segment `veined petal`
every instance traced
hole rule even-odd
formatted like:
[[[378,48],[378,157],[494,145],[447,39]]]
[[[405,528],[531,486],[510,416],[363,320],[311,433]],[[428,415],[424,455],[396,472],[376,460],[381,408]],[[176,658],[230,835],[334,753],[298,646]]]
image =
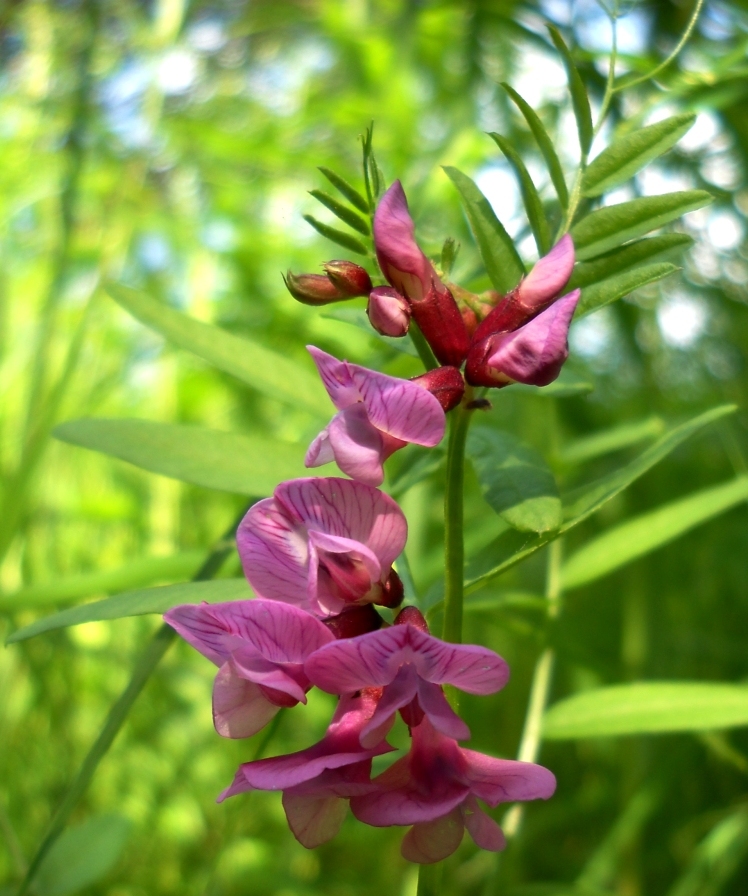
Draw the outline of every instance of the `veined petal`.
[[[418,677],[412,666],[408,665],[401,668],[391,683],[385,686],[380,699],[377,704],[374,714],[361,731],[360,740],[362,746],[369,747],[380,741],[379,732],[391,717],[394,722],[394,716],[397,710],[411,702],[418,689]]]
[[[413,626],[407,626],[410,645],[417,652],[419,675],[428,681],[438,684],[450,684],[468,693],[484,695],[498,691],[508,682],[510,671],[508,665],[499,655],[487,648],[475,645],[458,645],[443,641],[420,630]]]
[[[555,776],[547,769],[537,764],[512,760],[497,759],[471,750],[462,749],[462,754],[468,765],[468,776],[472,792],[479,798],[492,807],[504,802],[511,802],[538,799],[547,799],[554,794],[556,786]]]
[[[498,852],[505,848],[506,842],[503,832],[497,823],[480,808],[474,797],[469,797],[462,808],[465,826],[478,847],[488,851]]]
[[[435,729],[446,736],[458,740],[468,740],[470,736],[470,730],[467,725],[455,712],[449,704],[440,686],[420,679],[418,690],[418,701],[421,708],[428,717]]]
[[[232,665],[239,676],[273,691],[278,691],[293,698],[291,702],[297,702],[306,703],[306,689],[310,688],[310,683],[304,674],[301,666],[290,664],[283,665],[271,662],[250,650],[237,650],[232,657]]]
[[[384,459],[384,449],[382,435],[369,420],[363,405],[359,402],[338,413],[332,420],[327,429],[330,446],[336,462],[341,470],[355,480],[376,487],[384,481],[383,463]]]
[[[540,309],[561,292],[571,276],[575,260],[575,254],[573,242],[570,235],[566,234],[550,251],[547,255],[539,259],[529,274],[523,279],[518,288],[520,300],[522,307]]]
[[[345,800],[335,796],[321,796],[298,794],[287,791],[283,793],[282,802],[290,830],[298,841],[308,849],[313,849],[334,838],[340,830],[348,808]]]
[[[220,735],[229,738],[242,738],[249,737],[261,730],[276,714],[280,708],[266,699],[258,685],[237,675],[230,662],[226,662],[218,672],[213,686],[213,717],[216,730]]]
[[[405,825],[431,821],[448,813],[460,805],[469,793],[469,788],[456,780],[448,780],[439,788],[438,793],[423,791],[410,786],[397,789],[387,789],[383,786],[376,792],[351,799],[351,808],[355,817],[367,824],[375,826]],[[388,771],[374,779],[373,783],[383,783],[384,776],[401,763],[408,765],[410,757],[406,756],[393,765]]]
[[[340,361],[333,356],[312,345],[308,345],[307,349],[315,362],[324,385],[333,403],[339,411],[361,400],[356,386],[351,377],[347,362]]]
[[[331,462],[335,459],[333,450],[329,440],[329,427],[325,427],[315,438],[310,445],[305,456],[304,463],[306,467],[317,467]]]
[[[461,809],[457,807],[447,814],[435,820],[414,825],[406,834],[401,844],[401,853],[406,860],[420,864],[430,864],[443,860],[456,851],[460,844],[464,833],[464,825]]]

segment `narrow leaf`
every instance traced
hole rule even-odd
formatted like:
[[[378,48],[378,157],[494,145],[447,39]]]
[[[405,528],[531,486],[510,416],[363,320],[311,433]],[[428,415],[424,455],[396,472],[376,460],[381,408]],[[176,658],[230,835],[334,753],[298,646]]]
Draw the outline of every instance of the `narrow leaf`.
[[[669,503],[655,510],[626,521],[587,543],[566,561],[561,574],[563,587],[568,590],[593,581],[666,544],[688,531],[748,499],[748,477],[740,477],[727,483],[697,492],[686,498]]]
[[[142,323],[156,331],[173,344],[193,353],[219,369],[231,374],[263,394],[296,407],[303,407],[327,417],[330,411],[329,399],[311,365],[302,365],[249,339],[235,336],[220,328],[203,323],[175,310],[139,291],[117,284],[109,284],[106,289],[120,306]]]
[[[547,254],[551,247],[551,234],[540,197],[534,183],[521,158],[508,140],[496,133],[490,133],[491,137],[506,157],[513,169],[517,178],[525,208],[538,251],[541,256]]]
[[[663,226],[689,212],[709,204],[714,199],[707,191],[693,190],[640,198],[595,210],[578,222],[571,231],[575,246],[577,259],[583,260],[597,256],[630,240]]]
[[[65,422],[54,429],[54,435],[59,439],[124,460],[146,470],[201,486],[252,496],[270,495],[279,481],[304,475],[304,446],[284,443],[257,436],[241,435],[194,426],[175,425],[135,419],[84,419]]]
[[[316,230],[323,236],[327,238],[350,251],[364,256],[368,255],[368,251],[364,245],[356,238],[349,234],[327,225],[310,215],[306,214],[302,217]]]
[[[516,529],[526,532],[542,532],[557,528],[562,520],[561,501],[553,474],[541,456],[530,446],[510,434],[484,426],[475,426],[468,435],[467,452],[477,475],[483,496],[491,508]]]
[[[512,240],[495,214],[488,201],[471,179],[455,168],[447,166],[444,170],[459,192],[468,221],[475,238],[489,277],[495,288],[504,295],[517,285],[526,272]]]
[[[642,239],[606,253],[593,261],[577,263],[567,287],[568,291],[589,286],[647,262],[651,262],[669,253],[675,253],[692,245],[694,241],[688,234],[668,233]]]
[[[562,208],[566,209],[568,205],[568,192],[562,168],[551,139],[538,116],[529,104],[506,82],[501,85],[521,111],[527,123],[546,162],[547,167]]]
[[[313,197],[332,212],[341,220],[366,237],[370,234],[370,228],[367,222],[354,211],[327,193],[318,189],[310,190],[310,193]]]
[[[370,213],[369,205],[365,197],[360,194],[354,187],[343,178],[327,167],[321,166],[318,169],[327,179],[331,184],[337,188],[340,192],[352,205],[365,214]]]
[[[742,806],[719,821],[699,844],[688,866],[669,891],[667,896],[718,896],[725,892],[725,886],[737,871],[748,851],[748,810]]]
[[[587,92],[579,72],[575,64],[570,51],[557,28],[553,26],[548,26],[553,42],[561,56],[566,70],[579,137],[582,155],[586,156],[590,149],[593,138],[593,129],[590,106]]]
[[[677,266],[668,262],[661,262],[633,269],[582,289],[582,295],[575,314],[576,319],[587,315],[611,303],[628,295],[639,288],[660,280],[680,270]]]
[[[615,140],[592,161],[584,174],[582,184],[582,192],[584,196],[595,197],[622,184],[651,161],[671,149],[692,126],[696,117],[694,113],[673,116],[646,127],[632,131]]]
[[[50,631],[95,621],[103,621],[148,614],[162,614],[172,607],[182,604],[207,602],[212,603],[252,598],[252,593],[245,579],[236,578],[211,581],[196,581],[137,590],[123,593],[106,599],[71,608],[38,620],[12,633],[7,639],[6,644],[22,641]]]
[[[543,726],[543,737],[556,740],[606,736],[701,731],[748,726],[748,687],[721,683],[683,682],[643,682],[596,689],[575,695],[552,706],[545,714]]]
[[[666,425],[660,417],[653,417],[646,420],[634,423],[626,423],[583,438],[569,444],[559,453],[558,459],[564,464],[579,464],[604,455],[627,448],[640,442],[662,435]]]

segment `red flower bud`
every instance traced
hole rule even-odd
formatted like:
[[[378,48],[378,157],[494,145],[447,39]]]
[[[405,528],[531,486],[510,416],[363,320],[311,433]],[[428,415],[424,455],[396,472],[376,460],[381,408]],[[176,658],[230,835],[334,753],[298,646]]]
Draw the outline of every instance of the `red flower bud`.
[[[367,308],[367,314],[373,328],[382,335],[393,337],[401,337],[406,335],[409,328],[411,313],[408,301],[392,287],[377,287],[371,291]]]
[[[407,606],[399,613],[394,622],[395,625],[405,624],[409,624],[429,635],[429,628],[425,618],[419,609],[414,606]]]
[[[344,293],[325,275],[309,274],[295,275],[289,270],[283,279],[288,290],[297,301],[307,305],[320,306],[348,299],[350,296]]]
[[[382,617],[377,612],[372,604],[352,607],[335,616],[322,620],[324,624],[333,634],[337,639],[353,637],[379,629],[383,622]]]
[[[376,602],[380,605],[390,608],[394,608],[400,605],[404,597],[404,588],[401,580],[395,570],[391,569],[388,577],[384,585],[382,597]]]
[[[446,413],[458,405],[464,396],[465,385],[462,374],[455,366],[443,366],[411,379],[416,383],[431,392],[437,399]]]
[[[368,295],[372,288],[372,283],[368,272],[359,265],[347,260],[334,260],[321,265],[330,280],[344,296],[350,298]]]
[[[441,364],[459,367],[467,356],[469,341],[468,332],[459,309],[450,291],[437,280],[432,286],[425,298],[411,302],[411,313],[419,328],[432,349],[436,358]]]

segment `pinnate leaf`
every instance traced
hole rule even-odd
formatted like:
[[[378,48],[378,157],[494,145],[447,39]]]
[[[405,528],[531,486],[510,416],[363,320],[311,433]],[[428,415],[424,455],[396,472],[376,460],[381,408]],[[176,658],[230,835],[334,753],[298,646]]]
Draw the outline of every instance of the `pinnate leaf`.
[[[336,187],[339,191],[352,205],[365,214],[370,212],[369,205],[365,197],[360,194],[350,183],[330,169],[321,165],[318,170],[323,174],[332,185]]]
[[[557,28],[548,25],[553,42],[561,56],[566,70],[579,137],[583,156],[587,155],[591,146],[593,138],[593,129],[591,113],[588,96],[583,81],[575,64],[570,51]]]
[[[592,261],[577,263],[567,286],[568,291],[589,286],[647,262],[651,263],[665,255],[675,254],[693,244],[693,240],[689,235],[681,233],[667,233],[645,238],[628,244],[604,254]]]
[[[579,318],[595,311],[615,301],[628,295],[638,288],[658,281],[680,270],[677,266],[668,262],[662,262],[636,268],[583,288],[581,298],[574,317]]]
[[[323,191],[315,189],[310,191],[310,195],[331,211],[342,221],[363,235],[368,236],[371,232],[368,223],[356,212],[349,208],[334,197]]]

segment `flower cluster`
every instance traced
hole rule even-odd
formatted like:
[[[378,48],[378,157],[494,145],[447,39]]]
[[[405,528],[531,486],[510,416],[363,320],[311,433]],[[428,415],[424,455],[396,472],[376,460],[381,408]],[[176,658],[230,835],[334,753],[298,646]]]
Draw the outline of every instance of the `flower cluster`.
[[[466,297],[465,291],[443,283],[414,240],[414,229],[399,182],[384,194],[374,216],[374,238],[380,267],[390,286],[374,286],[365,269],[345,260],[327,263],[324,275],[286,275],[287,286],[300,301],[317,305],[357,295],[369,295],[368,316],[378,332],[402,337],[414,319],[442,366],[406,381],[339,360],[313,346],[308,347],[337,413],[308,449],[305,465],[312,467],[334,460],[350,478],[307,478],[280,483],[272,495],[251,507],[237,531],[237,545],[245,574],[257,597],[251,600],[175,607],[164,618],[180,635],[218,667],[213,690],[213,718],[219,735],[240,739],[257,733],[282,709],[305,703],[312,686],[338,696],[337,707],[323,740],[300,752],[244,763],[219,800],[252,790],[280,791],[291,832],[309,849],[330,840],[341,827],[348,803],[355,817],[373,826],[409,826],[401,848],[405,858],[418,863],[438,862],[456,850],[466,828],[479,848],[497,851],[505,845],[500,827],[480,806],[550,797],[556,787],[553,774],[539,765],[490,757],[459,746],[471,733],[444,694],[445,684],[476,696],[494,693],[506,684],[510,671],[501,656],[482,646],[447,643],[431,635],[421,611],[403,604],[403,586],[393,565],[405,547],[408,523],[396,502],[380,490],[385,459],[408,442],[432,448],[444,438],[446,413],[462,402],[467,385],[503,386],[511,382],[547,383],[556,377],[567,354],[566,335],[579,293],[555,300],[570,276],[574,253],[569,237],[562,239],[509,296]],[[411,733],[410,751],[372,778],[372,760],[395,750],[386,738],[399,713]],[[377,606],[398,612],[387,626]]]

